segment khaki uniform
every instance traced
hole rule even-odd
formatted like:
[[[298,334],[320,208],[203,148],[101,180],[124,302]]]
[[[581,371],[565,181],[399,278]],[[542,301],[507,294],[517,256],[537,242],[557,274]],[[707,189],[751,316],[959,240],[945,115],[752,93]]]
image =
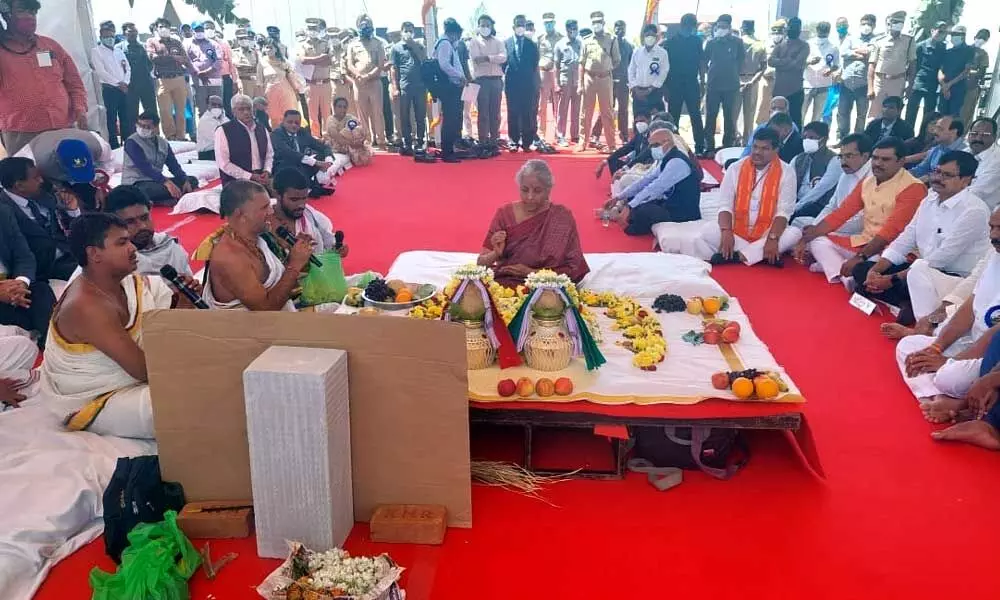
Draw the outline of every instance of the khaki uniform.
[[[882,104],[885,98],[892,96],[902,97],[907,77],[908,65],[915,64],[917,44],[911,36],[902,34],[897,38],[888,35],[873,44],[869,62],[875,68],[874,89],[875,98],[869,104],[868,120],[880,118],[882,114]]]
[[[301,61],[306,58],[312,58],[331,54],[328,42],[322,39],[307,39],[298,49],[298,61],[305,68],[306,74],[312,66],[311,76],[306,78],[307,86],[307,103],[309,111],[308,116],[311,134],[317,138],[322,136],[326,123],[332,114],[332,106],[333,88],[331,80],[331,67],[327,65],[307,65]]]
[[[385,145],[385,126],[383,112],[383,92],[381,77],[386,60],[385,49],[382,41],[374,37],[367,40],[357,39],[348,46],[345,60],[348,73],[354,81],[356,102],[359,120],[373,135],[376,145]]]
[[[600,105],[600,117],[609,149],[614,150],[616,137],[614,132],[613,89],[612,70],[621,62],[620,49],[616,38],[608,33],[603,33],[599,36],[595,34],[584,41],[582,52],[581,65],[583,72],[583,113],[581,121],[581,133],[590,132],[596,103]],[[581,139],[580,149],[585,149],[587,144],[585,137]]]
[[[975,110],[979,100],[981,92],[980,86],[985,75],[989,70],[990,65],[988,53],[981,48],[975,48],[972,64],[973,71],[967,76],[968,80],[968,88],[963,106],[961,112],[961,118],[967,129],[970,126],[975,116]]]
[[[763,78],[754,85],[743,88],[737,99],[736,113],[742,113],[742,139],[746,144],[756,126],[758,104]],[[744,37],[744,58],[740,71],[740,83],[745,84],[752,80],[756,74],[767,67],[767,52],[764,43],[750,37]],[[768,106],[770,102],[770,96],[767,100]]]
[[[331,66],[331,75],[334,99],[341,97],[346,98],[348,102],[348,112],[352,114],[357,114],[354,88],[352,83],[346,75],[347,71],[345,66],[346,54],[346,48],[340,40],[328,42],[332,59]]]
[[[564,38],[562,34],[556,32],[550,35],[544,34],[537,39],[539,52],[540,94],[538,110],[539,136],[543,140],[547,132],[549,106],[551,105],[554,119],[558,112],[558,99],[555,92],[557,73],[555,62],[555,47]]]
[[[233,61],[236,68],[240,86],[241,93],[253,98],[264,96],[263,73],[263,67],[259,53],[255,48],[243,48],[238,46],[232,51]]]

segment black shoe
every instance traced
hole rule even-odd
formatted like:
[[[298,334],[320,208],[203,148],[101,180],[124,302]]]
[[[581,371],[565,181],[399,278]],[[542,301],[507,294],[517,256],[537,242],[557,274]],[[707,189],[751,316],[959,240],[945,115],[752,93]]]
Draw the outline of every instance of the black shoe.
[[[414,150],[409,146],[404,146],[404,147],[400,149],[399,154],[402,156],[414,156]]]
[[[517,146],[510,146],[509,148],[509,152],[512,153],[516,153],[520,151],[520,148]]]
[[[429,164],[437,162],[436,156],[426,153],[417,153],[414,157],[414,162],[421,163]]]
[[[736,253],[729,259],[724,258],[721,253],[715,253],[708,262],[713,265],[739,264],[743,262],[739,258]]]
[[[454,155],[447,155],[449,156],[444,156],[441,158],[441,162],[446,163],[460,163],[461,161],[459,158]]]
[[[523,148],[523,152],[528,153],[534,152],[531,146],[526,146],[524,147]]]

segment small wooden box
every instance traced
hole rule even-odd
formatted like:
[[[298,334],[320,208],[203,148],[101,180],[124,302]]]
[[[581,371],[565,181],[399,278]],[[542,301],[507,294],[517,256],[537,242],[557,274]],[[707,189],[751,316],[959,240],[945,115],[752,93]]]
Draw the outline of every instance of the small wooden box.
[[[440,505],[426,505],[394,504],[392,505],[381,505],[376,508],[370,521],[370,534],[373,541],[381,542],[438,545],[442,544],[447,528],[447,509]]]
[[[213,502],[195,502],[186,504],[177,519],[178,525],[188,538],[206,538],[210,539],[227,538],[246,538],[253,532],[253,510],[251,501],[215,501]]]

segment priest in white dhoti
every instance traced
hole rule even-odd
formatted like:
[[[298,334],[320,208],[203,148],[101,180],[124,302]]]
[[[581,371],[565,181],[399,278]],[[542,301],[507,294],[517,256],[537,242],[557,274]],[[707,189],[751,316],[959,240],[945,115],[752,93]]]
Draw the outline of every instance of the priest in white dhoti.
[[[310,236],[300,233],[284,264],[265,239],[265,234],[269,231],[274,212],[267,190],[255,181],[237,180],[225,184],[220,197],[220,212],[227,224],[207,241],[211,249],[205,272],[204,300],[214,309],[265,311],[296,311],[291,296],[298,285],[298,278],[313,252],[313,241]]]
[[[963,398],[971,385],[979,377],[982,358],[1000,320],[1000,214],[994,213],[990,218],[990,238],[995,251],[986,265],[972,294],[942,327],[936,337],[925,335],[911,335],[900,340],[896,349],[897,362],[907,384],[919,400],[925,404],[924,410],[931,421],[947,421],[954,417],[955,400]]]
[[[721,207],[717,223],[706,224],[695,244],[695,251],[698,257],[716,264],[741,262],[749,266],[763,261],[776,266],[781,266],[781,255],[794,247],[801,237],[801,230],[787,225],[796,204],[797,184],[795,170],[778,158],[779,136],[771,129],[763,129],[755,136],[750,155],[733,164],[726,172],[719,190]]]
[[[89,213],[75,220],[70,231],[70,247],[84,271],[67,288],[54,310],[41,369],[39,401],[64,418],[69,430],[85,430],[100,434],[136,438],[153,438],[154,433],[145,357],[142,345],[143,314],[149,310],[193,307],[186,297],[175,293],[161,278],[135,274],[138,261],[136,250],[130,242],[127,226],[120,218],[108,213]],[[198,293],[201,287],[189,278],[182,278]]]

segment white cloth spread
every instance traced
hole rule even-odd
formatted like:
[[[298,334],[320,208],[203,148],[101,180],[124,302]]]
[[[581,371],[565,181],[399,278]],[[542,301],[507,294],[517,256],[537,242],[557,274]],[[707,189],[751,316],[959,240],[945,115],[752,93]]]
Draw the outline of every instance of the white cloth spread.
[[[262,252],[268,271],[268,275],[263,283],[264,288],[269,290],[277,284],[285,272],[284,263],[272,252],[263,239],[258,237],[257,246]],[[224,303],[216,299],[212,291],[211,278],[211,271],[210,266],[207,271],[203,292],[203,298],[212,309],[225,310],[248,310],[238,298]],[[296,311],[293,303],[290,299],[281,310],[285,311]]]

